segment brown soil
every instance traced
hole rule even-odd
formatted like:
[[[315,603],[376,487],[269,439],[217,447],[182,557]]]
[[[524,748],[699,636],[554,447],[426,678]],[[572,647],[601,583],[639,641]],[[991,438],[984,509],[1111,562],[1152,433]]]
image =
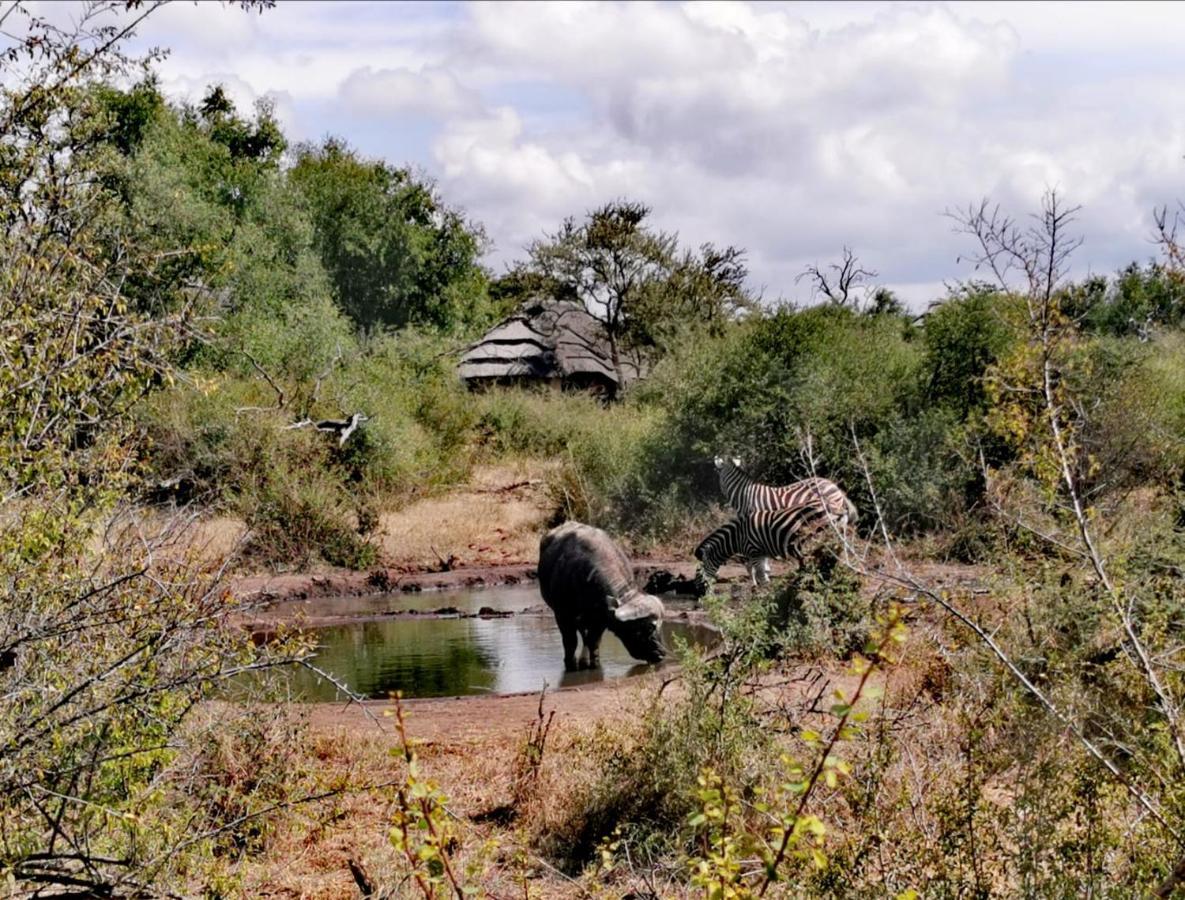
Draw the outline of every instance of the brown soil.
[[[540,700],[538,692],[484,697],[476,696],[403,701],[410,738],[428,745],[476,745],[522,735],[537,716]],[[655,686],[674,673],[672,669],[659,669],[654,674],[549,691],[544,696],[545,710],[556,712],[556,728],[571,722],[588,722],[608,716],[623,715],[637,707],[639,693],[652,691]],[[311,706],[309,722],[313,729],[354,733],[374,730],[391,731],[388,713],[394,708],[390,701],[369,701],[364,704],[316,704]]]
[[[393,566],[414,568],[424,564],[475,567],[528,563],[536,557],[539,540],[556,505],[548,493],[547,483],[556,465],[533,460],[474,469],[469,483],[440,496],[426,498],[382,515],[376,540],[381,558]]]

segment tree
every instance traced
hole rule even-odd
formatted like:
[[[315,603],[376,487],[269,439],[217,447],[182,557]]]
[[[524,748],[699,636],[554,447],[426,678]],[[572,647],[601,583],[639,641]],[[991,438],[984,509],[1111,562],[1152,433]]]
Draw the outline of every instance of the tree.
[[[287,147],[287,142],[274,115],[274,105],[270,99],[264,98],[257,101],[255,121],[242,119],[221,84],[208,87],[206,95],[196,108],[186,108],[184,118],[196,126],[211,139],[226,148],[232,161],[250,161],[262,168],[274,170]]]
[[[682,252],[666,279],[656,284],[643,301],[633,323],[632,338],[640,344],[666,350],[675,344],[687,329],[703,328],[714,337],[720,335],[725,324],[754,311],[758,306],[746,287],[748,271],[744,261],[745,251],[732,246],[720,248],[705,242],[697,252],[687,248]]]
[[[650,347],[662,351],[682,328],[704,326],[715,327],[753,305],[743,285],[747,276],[742,249],[704,244],[697,252],[679,249],[677,235],[652,229],[646,223],[652,208],[637,201],[615,200],[591,211],[582,223],[569,216],[557,231],[529,245],[527,270],[535,276],[535,281],[522,271],[515,276],[518,284],[548,288],[554,296],[577,300],[604,326],[618,379],[622,377],[621,352],[628,347]]]
[[[310,375],[322,370],[339,345],[351,342],[350,327],[332,301],[330,284],[314,246],[314,229],[302,195],[290,186],[278,163],[286,143],[268,103],[258,103],[252,115],[239,115],[219,86],[212,87],[200,105],[175,107],[156,95],[152,79],[123,91],[104,85],[98,90],[107,138],[118,152],[105,154],[102,164],[103,179],[121,200],[105,209],[108,235],[156,254],[151,265],[130,271],[122,289],[134,308],[151,316],[167,316],[187,304],[198,306],[204,318],[204,334],[183,347],[188,364],[201,360],[218,368],[246,366],[248,355],[278,374]]]
[[[895,293],[886,287],[878,287],[872,294],[871,298],[865,310],[866,314],[875,316],[880,315],[903,316],[907,311],[905,305]]]
[[[806,267],[795,279],[796,283],[806,279],[810,280],[812,288],[812,295],[822,295],[830,303],[836,306],[855,309],[859,306],[860,298],[856,293],[877,277],[877,272],[860,267],[857,257],[848,246],[843,248],[841,261],[821,268],[817,263]]]
[[[581,301],[589,312],[603,324],[608,340],[612,362],[620,385],[625,382],[620,355],[643,300],[656,283],[667,278],[674,264],[676,236],[647,229],[643,223],[652,211],[647,205],[619,199],[593,210],[582,224],[568,216],[558,231],[532,243],[528,249],[531,264],[567,294]]]
[[[301,145],[289,178],[304,196],[312,217],[315,247],[329,276],[336,305],[362,330],[388,326],[425,325],[445,332],[463,331],[490,319],[485,273],[477,261],[487,242],[482,231],[441,200],[433,184],[406,169],[363,158],[339,140],[330,139],[320,146]]]

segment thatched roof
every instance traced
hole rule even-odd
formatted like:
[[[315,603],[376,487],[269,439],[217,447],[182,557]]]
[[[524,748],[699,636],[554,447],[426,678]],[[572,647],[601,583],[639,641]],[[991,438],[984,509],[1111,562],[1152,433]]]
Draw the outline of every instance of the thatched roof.
[[[596,376],[618,384],[604,327],[577,302],[543,300],[527,303],[522,309],[495,326],[465,352],[460,361],[460,376],[466,380],[489,378],[570,378],[574,376]],[[637,378],[640,370],[639,361],[622,351],[623,374],[627,383]]]

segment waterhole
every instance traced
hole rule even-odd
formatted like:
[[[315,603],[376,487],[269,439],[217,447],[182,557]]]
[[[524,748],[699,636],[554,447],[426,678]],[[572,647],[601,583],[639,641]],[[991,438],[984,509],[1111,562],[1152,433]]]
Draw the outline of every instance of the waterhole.
[[[399,690],[407,698],[527,692],[589,683],[652,671],[653,667],[632,659],[616,637],[606,632],[601,645],[601,665],[595,669],[572,672],[564,671],[562,643],[551,612],[542,603],[536,586],[363,598],[296,604],[310,616],[357,617],[315,629],[318,645],[314,664],[367,698],[384,698]],[[308,701],[331,701],[342,697],[335,684],[313,672],[297,668],[291,676],[292,695]],[[663,639],[672,654],[678,641],[701,645],[711,644],[714,633],[705,627],[678,622],[664,622]]]

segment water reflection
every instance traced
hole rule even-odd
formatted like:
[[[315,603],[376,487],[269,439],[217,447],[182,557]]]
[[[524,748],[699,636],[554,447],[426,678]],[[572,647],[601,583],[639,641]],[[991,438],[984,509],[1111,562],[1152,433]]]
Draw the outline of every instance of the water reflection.
[[[347,597],[335,597],[285,601],[269,607],[269,612],[279,618],[342,616],[379,616],[392,613],[432,613],[446,609],[453,609],[460,613],[477,613],[484,608],[499,612],[519,612],[525,609],[547,610],[537,588],[534,584],[453,591],[427,591],[420,593],[393,593]]]
[[[543,686],[566,687],[633,675],[653,668],[631,658],[617,639],[606,633],[601,648],[601,668],[567,673],[564,669],[560,634],[550,616],[521,615],[503,619],[447,618],[404,618],[325,627],[318,632],[320,646],[315,663],[367,697],[382,698],[399,689],[407,697],[434,697],[470,694],[539,691]],[[292,686],[296,695],[314,701],[337,699],[336,687],[309,671],[299,669],[293,673]],[[679,623],[664,623],[664,641],[673,651],[676,639],[702,644],[712,639],[708,630]]]

